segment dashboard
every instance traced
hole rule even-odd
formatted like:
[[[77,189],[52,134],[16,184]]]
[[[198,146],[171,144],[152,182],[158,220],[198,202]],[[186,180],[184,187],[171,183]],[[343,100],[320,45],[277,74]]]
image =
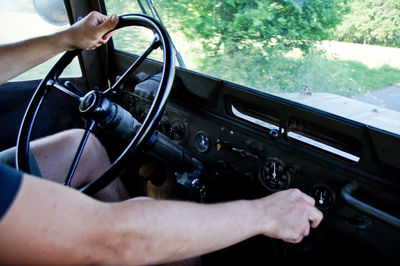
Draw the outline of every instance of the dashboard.
[[[243,97],[229,94],[229,88],[218,93],[207,99],[196,97],[182,88],[174,88],[157,130],[172,142],[178,145],[202,164],[201,184],[207,191],[206,202],[216,202],[230,200],[259,198],[284,189],[297,188],[313,197],[316,205],[325,215],[321,227],[338,234],[351,236],[373,246],[386,256],[397,257],[396,247],[400,236],[399,230],[393,232],[393,224],[351,206],[343,193],[353,181],[359,181],[360,187],[354,195],[366,202],[373,202],[375,206],[382,207],[383,212],[398,216],[399,202],[393,201],[396,197],[396,191],[387,180],[378,178],[374,175],[360,170],[362,161],[360,152],[337,141],[340,145],[330,145],[327,149],[320,140],[316,145],[304,134],[300,137],[292,137],[295,131],[288,131],[295,126],[288,126],[288,121],[297,114],[290,113],[284,123],[276,119],[278,111],[265,110],[266,115],[258,115],[235,100],[252,96],[245,92]],[[145,115],[154,96],[157,78],[151,78],[132,86],[126,86],[117,96],[121,105],[140,121]],[[350,143],[356,143],[356,148],[360,140],[342,138]],[[277,104],[271,100],[270,105]],[[382,191],[388,192],[383,196]],[[337,135],[332,133],[333,138]]]
[[[297,149],[293,149],[295,143],[288,143],[283,137],[277,126],[270,129],[265,127],[261,130],[252,130],[248,120],[239,115],[237,110],[228,117],[219,116],[199,106],[171,99],[159,124],[158,131],[179,145],[184,147],[195,158],[204,163],[205,171],[204,182],[219,189],[222,185],[226,189],[232,186],[232,190],[237,191],[236,183],[244,193],[232,193],[238,196],[253,198],[258,197],[289,188],[298,188],[312,196],[315,200],[318,208],[325,211],[335,208],[340,190],[348,181],[344,178],[332,177],[332,173],[336,173],[337,169],[332,165],[321,163],[314,163],[316,159]],[[146,80],[138,85],[133,89],[127,89],[123,91],[120,97],[123,106],[140,119],[144,117],[154,95],[153,87],[158,84],[156,78]],[[220,197],[221,193],[217,192],[216,197]],[[243,182],[248,186],[243,186]]]
[[[191,110],[182,110],[181,107],[169,104],[164,116],[160,131],[190,151],[193,156],[204,162],[209,179],[228,179],[225,184],[227,188],[232,177],[243,180],[250,184],[255,195],[268,194],[290,188],[298,188],[314,197],[318,208],[326,210],[334,207],[336,202],[336,187],[329,182],[327,175],[314,176],[316,172],[324,172],[323,165],[310,167],[305,154],[301,160],[297,159],[292,156],[286,156],[284,151],[288,149],[278,137],[272,137],[266,133],[262,136],[246,131],[231,121],[214,117],[206,113],[198,113]]]

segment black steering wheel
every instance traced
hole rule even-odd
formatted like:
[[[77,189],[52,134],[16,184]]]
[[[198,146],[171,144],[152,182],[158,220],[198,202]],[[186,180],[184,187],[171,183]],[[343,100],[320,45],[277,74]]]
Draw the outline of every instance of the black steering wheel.
[[[62,85],[58,80],[61,74],[76,56],[80,55],[81,50],[75,50],[66,52],[53,67],[47,75],[41,82],[33,95],[23,118],[18,135],[16,154],[16,168],[30,174],[29,155],[31,131],[40,108],[50,89],[57,89],[79,101],[79,110],[86,122],[86,128],[66,178],[65,185],[69,186],[88,138],[96,126],[106,127],[129,138],[130,142],[119,156],[103,174],[89,184],[79,189],[86,194],[94,194],[112,182],[124,169],[129,158],[137,151],[139,146],[152,135],[157,124],[163,113],[173,84],[175,72],[175,54],[173,45],[166,30],[155,20],[148,16],[140,14],[127,14],[119,17],[119,22],[115,29],[131,26],[138,26],[148,28],[154,32],[154,40],[148,48],[125,72],[113,86],[104,91],[93,90],[81,97],[72,86]],[[156,96],[142,124],[138,122],[124,109],[111,101],[112,95],[126,80],[131,72],[137,69],[152,52],[160,46],[163,51],[163,66],[161,79]]]

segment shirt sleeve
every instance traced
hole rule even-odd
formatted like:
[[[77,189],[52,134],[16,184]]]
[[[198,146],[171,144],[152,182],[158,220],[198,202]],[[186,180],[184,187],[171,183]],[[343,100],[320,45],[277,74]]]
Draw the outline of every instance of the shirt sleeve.
[[[22,179],[22,173],[13,168],[6,165],[0,163],[0,221],[6,213],[9,208],[12,204],[18,192]]]

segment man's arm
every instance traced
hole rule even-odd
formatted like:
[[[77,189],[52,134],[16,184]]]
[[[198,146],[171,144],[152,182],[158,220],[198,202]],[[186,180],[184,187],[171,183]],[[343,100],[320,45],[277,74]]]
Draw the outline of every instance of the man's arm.
[[[118,24],[118,16],[114,15],[110,17],[104,15],[97,12],[91,12],[83,19],[79,21],[66,30],[52,34],[10,44],[0,45],[0,85],[12,78],[44,62],[62,52],[78,48],[81,49],[94,49],[103,44],[111,37],[112,33],[108,33]]]
[[[150,200],[138,201],[127,201],[119,203],[101,203],[75,190],[51,182],[25,175],[17,197],[8,212],[0,222],[0,260],[4,263],[57,264],[61,262],[67,264],[89,264],[96,263],[142,265],[173,261],[193,257],[226,247],[258,234],[284,239],[291,242],[298,242],[309,233],[310,226],[317,227],[323,216],[313,205],[313,199],[297,190],[283,191],[262,199],[250,201],[238,201],[226,203],[205,205],[187,202]]]

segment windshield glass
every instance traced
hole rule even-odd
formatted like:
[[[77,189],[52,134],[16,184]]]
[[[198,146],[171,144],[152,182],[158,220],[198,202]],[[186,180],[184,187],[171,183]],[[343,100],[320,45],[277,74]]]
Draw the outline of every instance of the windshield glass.
[[[400,134],[400,2],[396,0],[322,0],[318,1],[302,0],[227,0],[223,1],[211,0],[152,0],[140,1],[106,0],[107,12],[120,14],[133,13],[146,13],[160,19],[169,32],[176,48],[183,60],[181,66],[198,72],[216,77],[281,97],[394,133]],[[134,53],[135,45],[129,37],[116,35],[114,41],[116,48]]]

